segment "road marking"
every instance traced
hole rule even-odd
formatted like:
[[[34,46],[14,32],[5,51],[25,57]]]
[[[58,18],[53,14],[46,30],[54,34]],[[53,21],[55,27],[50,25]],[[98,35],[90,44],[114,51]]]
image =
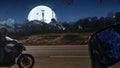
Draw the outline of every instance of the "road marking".
[[[51,58],[83,58],[81,57],[89,58],[89,56],[48,56]]]

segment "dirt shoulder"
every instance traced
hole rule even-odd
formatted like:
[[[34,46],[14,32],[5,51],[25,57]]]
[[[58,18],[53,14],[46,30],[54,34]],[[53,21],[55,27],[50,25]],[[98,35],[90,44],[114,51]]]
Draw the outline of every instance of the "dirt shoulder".
[[[40,34],[34,35],[23,37],[19,40],[22,41],[24,44],[29,45],[85,45],[89,42],[88,41],[89,36],[93,33],[54,33],[50,34]]]

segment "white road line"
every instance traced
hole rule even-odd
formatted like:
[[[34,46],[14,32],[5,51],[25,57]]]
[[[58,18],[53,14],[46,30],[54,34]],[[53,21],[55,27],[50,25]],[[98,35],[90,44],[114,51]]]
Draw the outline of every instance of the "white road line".
[[[51,58],[83,58],[81,57],[89,58],[89,56],[48,56]]]

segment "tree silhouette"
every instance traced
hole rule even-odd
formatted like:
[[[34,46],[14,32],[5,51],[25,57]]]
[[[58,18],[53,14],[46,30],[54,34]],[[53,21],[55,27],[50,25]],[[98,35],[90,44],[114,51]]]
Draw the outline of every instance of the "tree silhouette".
[[[115,15],[116,22],[120,24],[120,12],[116,12]]]

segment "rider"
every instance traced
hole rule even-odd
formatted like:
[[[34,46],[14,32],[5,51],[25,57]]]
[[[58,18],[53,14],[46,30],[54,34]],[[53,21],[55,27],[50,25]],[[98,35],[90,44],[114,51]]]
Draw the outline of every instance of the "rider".
[[[5,36],[9,35],[8,34],[8,32],[7,28],[3,27],[0,27],[0,62],[1,64],[4,57],[4,47],[6,44],[6,43],[5,40],[6,42]]]

